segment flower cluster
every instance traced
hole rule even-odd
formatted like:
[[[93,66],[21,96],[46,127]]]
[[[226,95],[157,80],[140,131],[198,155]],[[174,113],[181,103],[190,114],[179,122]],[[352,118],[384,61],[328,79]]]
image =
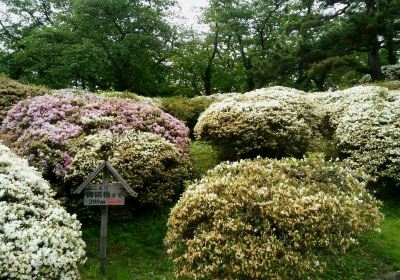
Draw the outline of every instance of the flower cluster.
[[[359,104],[373,100],[387,93],[388,89],[382,87],[374,86],[357,86],[345,90],[332,92],[319,92],[307,94],[306,96],[311,102],[315,103],[320,115],[327,120],[327,125],[334,131],[346,111],[351,105],[355,104]]]
[[[339,149],[347,156],[346,161],[350,163],[354,168],[361,168],[376,180],[393,180],[400,186],[400,91],[386,91],[371,97],[370,99],[362,102],[356,102],[350,105],[339,120],[334,136],[334,140]]]
[[[0,74],[0,124],[5,117],[9,109],[10,109],[21,100],[31,97],[45,94],[50,91],[46,88],[37,86],[29,85],[25,85],[10,79]]]
[[[84,249],[85,245],[81,237],[80,224],[76,217],[67,213],[53,197],[54,193],[47,182],[41,178],[40,174],[28,165],[27,161],[16,157],[4,146],[0,143],[0,265],[0,279],[57,279],[66,280],[79,279],[78,266],[84,262]]]
[[[149,104],[139,103],[128,99],[115,97],[106,98],[88,94],[83,95],[73,94],[55,94],[41,96],[22,101],[9,111],[2,125],[2,139],[12,147],[20,154],[26,156],[30,162],[44,172],[46,178],[61,177],[68,173],[72,163],[71,158],[66,149],[66,143],[70,140],[82,135],[90,135],[104,129],[117,133],[130,129],[154,133],[164,138],[175,145],[180,150],[187,151],[189,143],[188,128],[180,121],[160,109]]]
[[[70,179],[79,182],[83,181],[101,162],[104,158],[108,158],[110,162],[120,173],[123,177],[138,195],[138,201],[142,204],[162,204],[169,201],[173,196],[181,192],[183,188],[184,181],[190,177],[190,161],[188,155],[181,152],[171,143],[159,136],[152,133],[141,132],[137,132],[133,130],[128,130],[121,134],[112,133],[108,130],[104,130],[92,135],[85,136],[72,141],[68,144],[70,153],[74,155]]]
[[[281,87],[275,87],[255,91],[226,98],[219,102],[213,103],[200,117],[195,127],[195,133],[198,139],[209,141],[215,144],[225,146],[230,150],[234,150],[234,155],[245,156],[274,156],[278,157],[285,156],[302,156],[307,147],[318,137],[319,118],[314,107],[301,92]]]
[[[324,92],[309,94],[308,98],[318,105],[320,116],[327,121],[324,123],[325,127],[332,139],[330,139],[340,152],[340,156],[354,168],[361,168],[370,176],[372,180],[393,180],[398,184],[400,181],[400,124],[398,120],[400,119],[400,91],[390,90],[384,87],[372,86],[358,86],[346,90],[334,92]]]
[[[177,204],[172,210],[168,222],[168,231],[165,241],[170,255],[177,268],[176,275],[178,279],[280,279],[312,279],[325,268],[321,255],[340,253],[356,242],[360,234],[376,228],[382,218],[379,209],[380,203],[367,192],[364,186],[350,170],[344,169],[340,164],[324,162],[319,155],[313,158],[300,160],[287,158],[282,160],[267,159],[243,160],[239,162],[223,163],[212,170],[202,179],[189,186]]]

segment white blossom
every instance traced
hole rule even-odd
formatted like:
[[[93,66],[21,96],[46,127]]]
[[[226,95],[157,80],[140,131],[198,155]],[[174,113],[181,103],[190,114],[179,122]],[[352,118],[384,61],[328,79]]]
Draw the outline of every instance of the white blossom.
[[[85,244],[81,237],[81,225],[74,215],[68,214],[60,205],[58,201],[53,198],[54,194],[49,185],[36,170],[29,166],[26,160],[17,157],[11,153],[9,149],[0,143],[0,271],[0,279],[41,279],[68,280],[79,279],[78,266],[83,263],[85,254],[84,250]]]

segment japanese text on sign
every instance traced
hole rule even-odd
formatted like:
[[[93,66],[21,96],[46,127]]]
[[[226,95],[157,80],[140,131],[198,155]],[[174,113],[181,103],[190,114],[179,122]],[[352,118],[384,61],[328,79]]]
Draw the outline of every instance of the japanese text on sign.
[[[111,186],[107,188],[97,189],[86,189],[84,192],[84,205],[90,206],[99,205],[124,205],[125,203],[125,194],[123,188],[118,186]]]

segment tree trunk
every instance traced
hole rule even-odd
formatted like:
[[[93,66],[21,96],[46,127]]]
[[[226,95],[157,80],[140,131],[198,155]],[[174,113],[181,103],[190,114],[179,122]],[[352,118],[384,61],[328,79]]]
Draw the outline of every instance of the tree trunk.
[[[219,35],[218,24],[215,24],[215,32],[214,37],[213,46],[211,54],[209,52],[208,62],[206,67],[204,71],[201,76],[202,76],[203,81],[205,90],[205,95],[211,95],[212,93],[212,74],[213,63],[216,55],[218,51],[218,43]]]
[[[318,79],[313,79],[314,82],[318,90],[318,91],[323,92],[324,90],[325,78],[322,78]]]
[[[240,49],[243,65],[246,71],[246,76],[247,90],[250,91],[254,89],[255,87],[255,83],[252,71],[253,70],[253,66],[250,57],[247,57],[245,52],[241,35],[238,34],[237,37]]]
[[[205,91],[205,95],[207,96],[212,94],[212,87],[211,89],[212,83],[212,71],[210,63],[205,70],[204,73],[203,80]]]
[[[387,49],[387,55],[388,63],[391,65],[397,64],[397,58],[396,51],[394,45],[393,38],[392,36],[388,36],[386,39]]]
[[[370,48],[368,52],[368,63],[370,70],[372,81],[381,81],[383,80],[383,76],[382,72],[380,59],[379,54],[379,48],[375,46],[370,46]]]
[[[255,84],[254,79],[251,72],[249,73],[247,73],[247,87],[248,91],[251,91],[255,89]]]
[[[372,30],[367,30],[370,35],[368,39],[368,63],[370,70],[370,74],[373,81],[379,81],[383,80],[383,76],[381,68],[381,64],[380,59],[379,52],[378,31],[374,28],[370,29]],[[376,4],[374,0],[366,0],[367,13],[370,18],[376,18]]]
[[[120,69],[119,69],[117,77],[116,75],[116,80],[115,89],[118,91],[133,90],[128,88],[129,83],[128,80],[129,79],[128,70]]]

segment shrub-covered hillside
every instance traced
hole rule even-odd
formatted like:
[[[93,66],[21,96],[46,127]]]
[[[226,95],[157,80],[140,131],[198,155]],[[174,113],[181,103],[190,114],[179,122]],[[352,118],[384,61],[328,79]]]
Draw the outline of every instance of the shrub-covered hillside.
[[[108,264],[110,278],[131,279],[130,275],[142,275],[137,279],[165,279],[309,279],[365,279],[396,268],[400,261],[395,257],[400,248],[389,245],[388,238],[399,239],[393,232],[398,222],[396,208],[384,197],[397,195],[399,180],[400,91],[380,86],[359,86],[344,90],[309,93],[285,87],[271,87],[245,93],[218,94],[205,97],[146,98],[126,92],[92,92],[67,89],[21,100],[8,111],[2,125],[1,139],[17,153],[39,169],[68,208],[77,213],[84,223],[84,238],[88,243],[88,263],[80,267],[84,279],[102,279],[97,267],[97,237],[93,236],[97,229],[93,226],[94,208],[83,210],[80,199],[70,193],[106,157],[139,195],[135,198],[129,198],[125,207],[111,209],[113,220],[110,257],[113,261]],[[393,218],[382,222],[381,205]],[[362,263],[357,252],[367,257]],[[333,269],[338,262],[343,268]],[[381,238],[383,247],[377,250]],[[383,204],[376,197],[384,198]],[[386,253],[391,260],[383,258]]]

